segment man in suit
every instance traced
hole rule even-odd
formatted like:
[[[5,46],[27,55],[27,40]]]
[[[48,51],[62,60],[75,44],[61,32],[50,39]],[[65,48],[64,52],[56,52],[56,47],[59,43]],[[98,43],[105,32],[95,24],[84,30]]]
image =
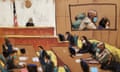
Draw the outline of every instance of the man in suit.
[[[65,34],[65,38],[68,42],[69,40],[70,45],[74,45],[74,38],[72,34],[69,33],[71,32],[66,32]]]
[[[70,57],[72,57],[76,55],[75,48],[74,47],[70,45],[69,48]]]
[[[51,59],[49,55],[46,55],[45,60],[45,65],[43,69],[44,72],[53,72],[54,66],[53,61],[52,63]]]
[[[47,54],[47,53],[42,46],[37,46],[41,49],[40,50],[39,54],[40,53],[39,59],[41,64],[44,65],[45,63],[44,59]]]
[[[8,54],[12,53],[13,49],[13,47],[9,39],[7,38],[4,39],[5,43],[2,45],[3,53],[3,54],[6,58],[6,54],[5,56],[6,52]]]

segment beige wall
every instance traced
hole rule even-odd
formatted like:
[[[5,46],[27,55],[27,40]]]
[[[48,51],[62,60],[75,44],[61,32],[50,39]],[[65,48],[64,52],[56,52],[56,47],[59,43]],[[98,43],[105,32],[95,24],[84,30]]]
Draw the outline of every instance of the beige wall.
[[[56,24],[57,22],[56,27],[57,25],[56,29],[57,27],[56,31],[57,29],[57,34],[59,33],[63,33],[63,34],[67,31],[71,32],[72,34],[76,34],[80,36],[84,35],[91,39],[95,39],[106,42],[113,45],[118,47],[119,49],[120,47],[120,26],[119,22],[120,24],[120,0],[56,0]],[[118,29],[115,31],[109,31],[111,30],[107,31],[71,31],[70,17],[69,14],[69,4],[84,4],[86,3],[112,3],[117,4],[118,9],[117,7],[118,12],[116,13],[118,13],[117,20],[118,18],[117,22],[118,20],[117,25]]]

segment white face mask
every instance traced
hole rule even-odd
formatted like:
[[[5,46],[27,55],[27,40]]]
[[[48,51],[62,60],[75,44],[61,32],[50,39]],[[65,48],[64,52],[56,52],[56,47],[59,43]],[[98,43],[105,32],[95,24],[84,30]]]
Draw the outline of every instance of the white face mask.
[[[84,44],[87,42],[84,40],[81,42]]]

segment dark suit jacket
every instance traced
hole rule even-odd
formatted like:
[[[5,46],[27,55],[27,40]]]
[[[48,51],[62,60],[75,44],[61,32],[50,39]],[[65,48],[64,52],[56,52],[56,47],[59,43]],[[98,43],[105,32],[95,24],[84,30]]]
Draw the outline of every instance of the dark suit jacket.
[[[69,41],[70,45],[74,45],[74,37],[72,35],[68,35],[67,40]]]
[[[48,53],[44,50],[43,50],[41,51],[40,52],[40,58],[44,58],[47,54]],[[42,52],[42,53],[41,54],[41,52]]]
[[[45,67],[44,72],[53,72],[54,66],[52,61],[51,61],[47,63],[45,63]]]
[[[75,55],[76,54],[75,50],[71,45],[69,48],[70,55]]]
[[[86,43],[88,44],[83,44],[81,49],[80,49],[78,53],[88,53],[88,52],[92,53],[92,51],[93,45],[90,43]]]
[[[39,52],[41,53],[40,54],[39,59],[41,64],[44,65],[45,63],[44,58],[47,54],[48,53],[44,50]]]

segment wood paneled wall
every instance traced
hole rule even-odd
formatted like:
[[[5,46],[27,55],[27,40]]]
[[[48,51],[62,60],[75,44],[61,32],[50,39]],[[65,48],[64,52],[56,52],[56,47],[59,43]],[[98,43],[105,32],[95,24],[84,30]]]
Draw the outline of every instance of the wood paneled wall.
[[[90,39],[96,39],[101,41],[106,42],[110,44],[119,48],[120,48],[120,27],[119,29],[120,25],[120,0],[56,0],[56,27],[57,25],[56,29],[57,27],[56,31],[57,29],[57,34],[60,33],[64,34],[67,30],[68,31],[72,33],[72,34],[76,34],[80,36],[84,35],[88,37]],[[117,7],[118,13],[117,11],[118,15],[117,13],[117,20],[118,18],[117,27],[118,29],[115,31],[110,31],[112,30],[106,31],[105,30],[99,31],[71,31],[70,17],[69,14],[69,4],[85,4],[88,3],[112,3],[117,4],[118,9]]]

